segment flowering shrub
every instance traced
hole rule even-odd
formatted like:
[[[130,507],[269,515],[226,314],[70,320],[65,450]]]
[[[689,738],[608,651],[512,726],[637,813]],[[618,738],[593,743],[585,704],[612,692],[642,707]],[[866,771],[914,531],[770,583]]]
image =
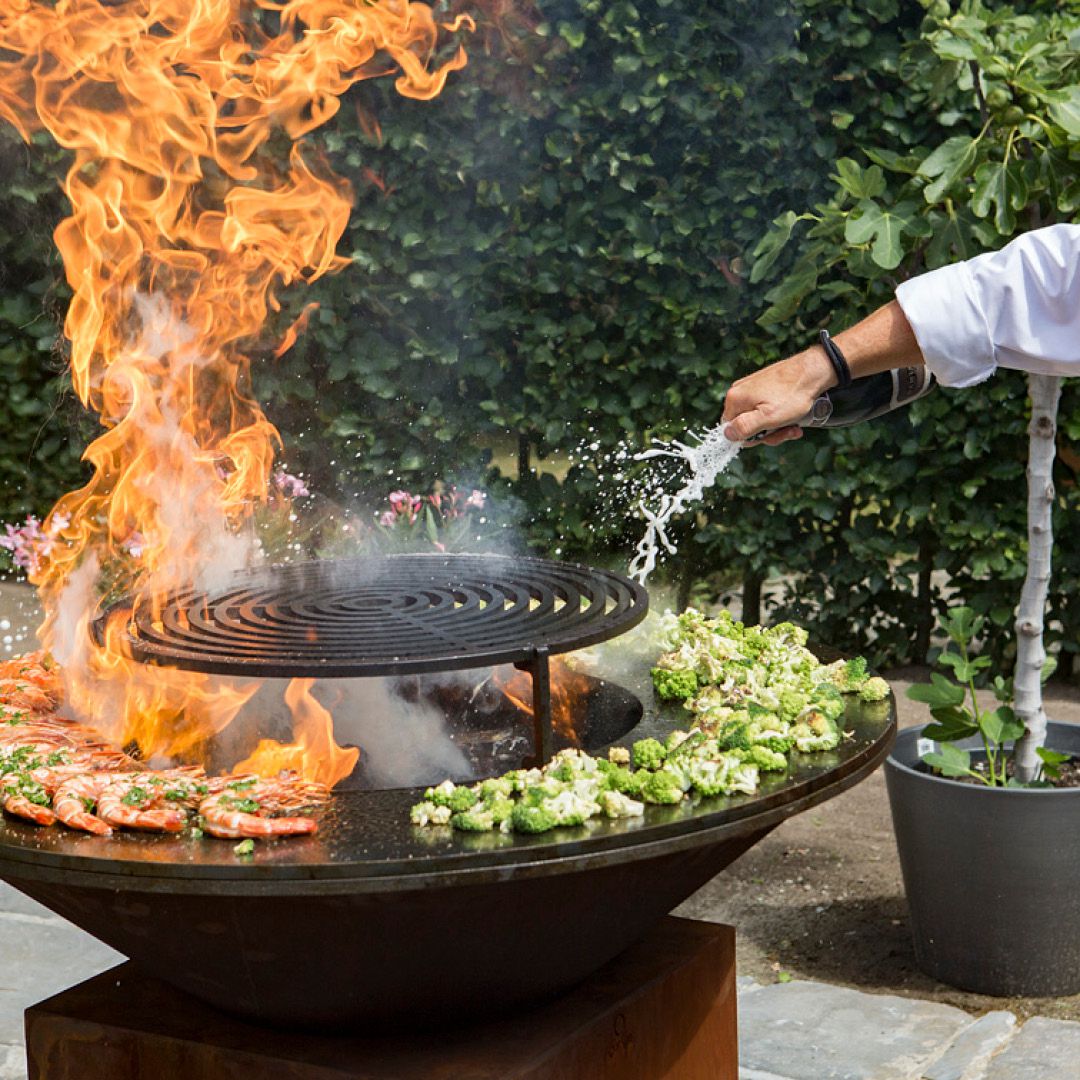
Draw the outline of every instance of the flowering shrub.
[[[329,558],[349,555],[434,549],[441,552],[474,548],[481,540],[480,530],[489,522],[482,514],[488,503],[486,492],[475,489],[465,492],[453,486],[421,496],[402,490],[389,493],[386,510],[376,511],[370,521],[348,513],[311,493],[303,479],[279,469],[273,474],[267,500],[254,511],[255,532],[260,549],[271,562],[280,563],[315,557]],[[33,514],[20,525],[3,525],[0,547],[11,553],[12,564],[32,578],[42,567],[70,522],[66,516],[54,513],[44,526]],[[148,541],[135,530],[117,545],[119,551],[103,565],[99,586],[109,595],[130,591],[139,574],[139,562]]]
[[[439,551],[455,550],[467,545],[476,529],[472,511],[483,511],[487,501],[486,493],[473,488],[467,495],[455,487],[423,496],[415,495],[403,490],[393,492],[388,496],[389,508],[378,515],[373,540],[378,550],[425,547],[429,545]],[[480,518],[478,524],[484,524],[486,519]]]

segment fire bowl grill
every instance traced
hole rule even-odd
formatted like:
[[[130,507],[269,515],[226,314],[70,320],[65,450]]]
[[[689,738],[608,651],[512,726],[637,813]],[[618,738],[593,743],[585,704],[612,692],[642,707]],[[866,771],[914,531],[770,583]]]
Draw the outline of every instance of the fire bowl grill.
[[[557,993],[579,982],[645,934],[659,919],[785,819],[850,787],[884,760],[895,733],[895,702],[849,703],[844,723],[852,735],[830,754],[796,755],[787,774],[767,774],[757,795],[687,800],[674,807],[648,807],[641,819],[602,820],[534,836],[412,827],[407,811],[422,795],[418,788],[335,792],[317,835],[258,845],[253,860],[238,859],[231,843],[122,833],[107,839],[8,820],[0,822],[0,877],[136,961],[145,971],[229,1013],[284,1027],[334,1031],[401,1025],[408,1028],[487,1017]],[[516,662],[533,671],[534,703],[546,693],[547,655],[603,641],[640,621],[648,604],[642,590],[616,575],[538,560],[459,556],[398,556],[362,563],[299,567],[244,579],[221,597],[176,594],[158,625],[134,610],[126,621],[133,655],[141,659],[223,674],[317,676],[397,674]],[[645,687],[643,719],[619,741],[666,736],[689,721],[685,710],[658,705]]]
[[[895,730],[894,702],[849,705],[844,725],[853,735],[832,753],[796,756],[787,775],[768,774],[758,795],[688,800],[675,807],[647,807],[644,818],[593,822],[536,836],[413,828],[408,821],[408,807],[420,797],[419,789],[336,792],[318,835],[258,846],[254,860],[237,859],[229,842],[121,834],[105,839],[5,820],[0,825],[0,877],[139,963],[146,972],[232,1014],[276,1026],[332,1031],[394,1026],[412,1028],[493,1015],[570,988],[640,938],[662,917],[785,819],[845,790],[874,769],[888,752]],[[623,741],[665,734],[686,724],[687,713],[647,701],[645,716]]]
[[[236,584],[214,595],[186,588],[169,595],[156,613],[145,604],[119,604],[94,624],[100,644],[106,624],[117,611],[127,611],[126,644],[135,660],[209,674],[261,678],[388,676],[464,669],[511,663],[531,673],[536,756],[546,762],[553,754],[549,657],[593,645],[629,630],[647,616],[649,598],[643,587],[620,575],[594,568],[533,558],[489,555],[408,554],[296,564],[237,576]]]

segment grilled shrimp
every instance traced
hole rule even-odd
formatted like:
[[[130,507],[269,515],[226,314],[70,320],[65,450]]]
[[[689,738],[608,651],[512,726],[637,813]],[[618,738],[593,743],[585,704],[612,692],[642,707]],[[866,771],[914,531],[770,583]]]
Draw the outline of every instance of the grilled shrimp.
[[[2,791],[2,805],[4,810],[13,815],[43,826],[49,826],[55,823],[57,817],[50,808],[45,804],[33,801],[19,786],[13,783],[4,787]]]
[[[203,800],[199,807],[205,831],[219,838],[254,838],[308,834],[317,832],[318,823],[304,812],[312,810],[326,801],[329,791],[323,784],[305,781],[295,772],[284,771],[276,777],[266,779],[253,775],[226,778],[225,787]]]
[[[63,684],[60,669],[44,650],[39,650],[0,662],[0,681],[10,681],[16,683],[30,683],[42,690],[55,705],[63,699]]]
[[[56,699],[35,683],[22,679],[0,678],[0,699],[11,709],[26,709],[32,712],[49,712],[55,707]]]
[[[102,792],[116,778],[113,774],[105,772],[87,772],[69,776],[58,786],[53,799],[53,810],[60,821],[71,828],[103,836],[110,836],[114,830],[92,812]]]
[[[117,775],[113,774],[110,782],[101,792],[97,801],[97,812],[100,819],[112,826],[166,832],[179,832],[184,828],[187,818],[187,807],[195,805],[195,792],[204,785],[205,773],[199,766],[188,766],[165,771],[148,771]]]

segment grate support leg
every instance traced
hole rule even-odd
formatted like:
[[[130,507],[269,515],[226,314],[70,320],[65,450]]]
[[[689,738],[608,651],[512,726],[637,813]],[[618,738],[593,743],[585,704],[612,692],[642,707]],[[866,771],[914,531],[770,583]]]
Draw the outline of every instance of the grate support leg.
[[[551,704],[551,688],[549,658],[549,650],[545,647],[533,648],[530,660],[522,664],[518,665],[529,670],[532,678],[532,704],[534,731],[534,749],[540,765],[546,764],[554,756],[554,743]]]

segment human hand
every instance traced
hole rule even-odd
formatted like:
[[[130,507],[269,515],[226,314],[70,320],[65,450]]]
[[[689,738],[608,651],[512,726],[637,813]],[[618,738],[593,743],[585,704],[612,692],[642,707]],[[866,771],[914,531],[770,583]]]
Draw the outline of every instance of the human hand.
[[[728,440],[743,442],[764,431],[770,432],[758,441],[770,446],[801,437],[803,429],[794,423],[810,411],[816,399],[837,380],[825,350],[814,348],[768,366],[734,382],[726,396],[722,419]]]

